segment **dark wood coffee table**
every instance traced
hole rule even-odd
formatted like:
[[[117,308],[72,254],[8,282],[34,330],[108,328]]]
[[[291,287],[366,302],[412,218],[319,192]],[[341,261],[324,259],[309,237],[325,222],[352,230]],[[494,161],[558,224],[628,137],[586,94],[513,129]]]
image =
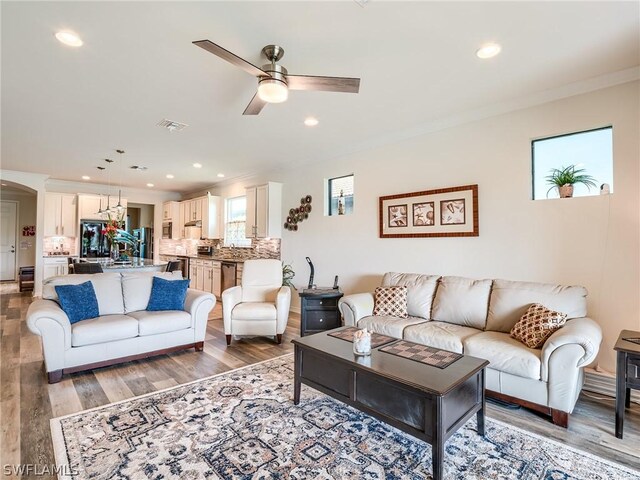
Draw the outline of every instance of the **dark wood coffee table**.
[[[433,479],[438,480],[443,476],[444,442],[476,413],[479,436],[484,436],[485,416],[485,367],[490,363],[485,360],[465,355],[447,367],[442,369],[380,351],[373,348],[370,356],[362,357],[353,355],[351,342],[329,336],[327,331],[310,336],[293,340],[295,351],[294,403],[299,404],[302,383],[356,408],[432,445],[433,469]]]

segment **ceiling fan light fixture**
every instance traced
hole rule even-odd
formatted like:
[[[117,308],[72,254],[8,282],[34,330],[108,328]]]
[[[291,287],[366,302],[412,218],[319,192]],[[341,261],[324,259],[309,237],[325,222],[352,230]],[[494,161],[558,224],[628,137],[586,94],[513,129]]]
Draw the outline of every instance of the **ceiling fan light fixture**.
[[[268,103],[280,103],[285,102],[288,98],[288,88],[285,82],[274,78],[265,78],[260,81],[258,88],[258,95],[261,100]]]

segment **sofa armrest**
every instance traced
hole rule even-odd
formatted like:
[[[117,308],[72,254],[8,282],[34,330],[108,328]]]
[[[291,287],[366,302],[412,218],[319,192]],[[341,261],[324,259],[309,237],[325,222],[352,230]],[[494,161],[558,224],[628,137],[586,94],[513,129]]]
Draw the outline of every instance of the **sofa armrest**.
[[[242,299],[242,286],[235,286],[223,291],[222,296],[223,318],[225,335],[231,335],[232,333],[231,313],[237,304],[241,303]]]
[[[372,315],[374,306],[374,298],[372,293],[359,293],[345,296],[341,298],[338,305],[344,319],[344,326],[357,326],[357,323],[361,318]]]
[[[191,327],[195,329],[195,334],[194,341],[197,342],[204,341],[206,333],[206,328],[209,314],[215,306],[216,301],[215,296],[210,293],[200,291],[188,288],[184,306],[184,310],[191,314]]]
[[[48,372],[63,369],[64,365],[65,351],[71,349],[71,324],[66,314],[55,301],[39,299],[31,303],[27,312],[27,325],[30,331],[42,337],[43,352],[46,368]]]
[[[593,361],[597,356],[602,339],[602,331],[599,325],[592,319],[585,317],[570,319],[563,327],[552,334],[543,345],[541,355],[542,380],[547,381],[549,377],[548,372],[551,357],[556,350],[565,345],[577,345],[582,348],[578,350],[573,350],[580,353],[579,357],[575,359],[577,367],[582,367],[587,365]]]
[[[276,309],[277,313],[276,332],[277,334],[281,334],[285,331],[288,321],[290,308],[291,298],[291,289],[287,286],[282,286],[278,291],[276,299]]]

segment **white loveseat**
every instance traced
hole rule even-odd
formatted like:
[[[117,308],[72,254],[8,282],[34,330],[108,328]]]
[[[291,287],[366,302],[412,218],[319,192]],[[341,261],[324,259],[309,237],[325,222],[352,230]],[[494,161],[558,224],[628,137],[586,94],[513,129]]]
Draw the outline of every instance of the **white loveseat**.
[[[49,383],[59,382],[64,373],[71,373],[147,357],[193,347],[198,351],[202,351],[204,341],[208,315],[215,305],[215,297],[209,293],[188,289],[183,310],[159,311],[146,311],[151,292],[153,276],[159,276],[166,279],[181,279],[181,272],[166,273],[138,272],[132,273],[106,273],[86,275],[69,275],[49,278],[43,285],[43,298],[35,301],[31,304],[27,313],[27,325],[32,332],[42,337],[44,359]],[[57,302],[56,285],[80,284],[91,280],[96,294],[100,316],[72,324]]]
[[[404,285],[408,287],[408,318],[373,316],[374,296],[368,293],[345,296],[338,304],[346,325],[353,325],[383,334],[447,350],[470,355],[488,360],[490,364],[486,371],[486,387],[488,396],[516,403],[552,416],[553,423],[566,427],[583,384],[583,368],[596,358],[602,338],[601,328],[591,319],[586,317],[586,291],[583,287],[503,280],[474,280],[469,278],[397,273],[385,273],[381,286]],[[551,309],[566,313],[568,320],[565,326],[551,335],[541,349],[531,349],[509,335],[510,330],[533,303],[539,303]]]

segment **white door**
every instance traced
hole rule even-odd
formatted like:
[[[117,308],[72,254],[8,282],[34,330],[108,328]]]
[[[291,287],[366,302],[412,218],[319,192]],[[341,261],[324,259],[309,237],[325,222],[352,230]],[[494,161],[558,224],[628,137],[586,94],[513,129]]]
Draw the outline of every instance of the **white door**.
[[[268,185],[261,185],[256,188],[256,210],[255,223],[256,227],[255,236],[259,238],[263,238],[268,237],[268,220],[269,204]]]
[[[246,215],[245,238],[252,238],[256,236],[256,200],[257,200],[255,187],[251,187],[246,189]]]
[[[45,193],[44,216],[44,227],[43,236],[56,236],[60,235],[59,228],[60,215],[61,199],[61,195],[56,193]]]
[[[61,195],[61,211],[60,215],[61,219],[60,230],[60,235],[68,237],[76,237],[77,209],[76,196],[74,195]]]
[[[17,204],[13,202],[2,201],[0,209],[0,280],[15,280],[16,264],[16,242]]]

